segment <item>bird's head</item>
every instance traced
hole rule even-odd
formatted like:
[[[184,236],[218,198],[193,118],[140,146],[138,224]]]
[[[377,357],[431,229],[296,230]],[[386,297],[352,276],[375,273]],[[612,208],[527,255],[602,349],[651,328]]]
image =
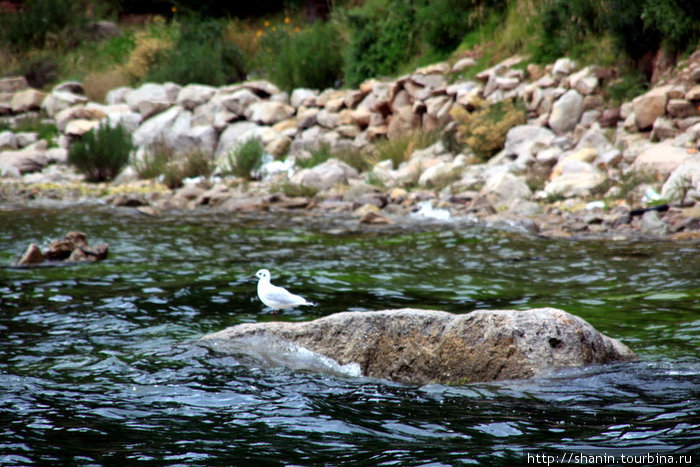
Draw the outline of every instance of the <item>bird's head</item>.
[[[257,271],[255,275],[258,279],[267,279],[269,280],[271,276],[269,270],[265,269],[261,269]]]

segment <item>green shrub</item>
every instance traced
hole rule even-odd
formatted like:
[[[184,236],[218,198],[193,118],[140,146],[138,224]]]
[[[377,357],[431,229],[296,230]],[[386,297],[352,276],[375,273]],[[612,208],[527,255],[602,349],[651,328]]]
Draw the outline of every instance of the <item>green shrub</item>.
[[[101,43],[98,50],[99,54],[107,58],[112,63],[122,63],[126,61],[136,45],[136,37],[133,31],[125,30],[121,35],[109,39]]]
[[[696,1],[670,0],[606,0],[607,21],[606,26],[612,35],[619,49],[635,60],[641,60],[648,52],[655,52],[661,46],[673,55],[680,53],[691,47],[696,46],[700,37],[700,3]]]
[[[450,52],[458,45],[466,35],[484,22],[489,14],[502,11],[508,3],[504,0],[423,0],[417,10],[417,22],[421,28],[421,35],[424,41],[434,49],[440,51]]]
[[[551,62],[560,57],[571,54],[590,37],[602,34],[604,30],[604,14],[602,9],[609,0],[549,0],[542,3],[542,9],[539,13],[542,24],[542,36],[537,47],[533,49],[534,55],[533,59],[541,63]]]
[[[234,175],[247,179],[253,179],[257,176],[256,172],[261,168],[264,149],[259,139],[255,138],[251,138],[236,148],[233,152],[227,155],[229,168]]]
[[[477,156],[487,159],[503,148],[508,130],[514,126],[526,123],[526,112],[521,104],[517,104],[512,100],[508,100],[489,105],[483,101],[475,103],[476,110],[469,112],[461,106],[454,107],[450,112],[457,125],[457,136],[459,140],[471,148]]]
[[[643,18],[646,26],[659,30],[664,48],[673,54],[683,52],[689,48],[697,45],[700,38],[700,3],[692,0],[646,0],[644,4]]]
[[[606,90],[612,102],[619,104],[623,102],[631,100],[633,98],[646,92],[648,86],[648,82],[646,78],[639,70],[633,69],[634,70],[629,70],[619,78],[609,83]]]
[[[641,58],[649,51],[656,51],[661,41],[660,33],[654,28],[647,27],[646,22],[643,16],[646,0],[606,0],[610,8],[606,20],[606,28],[611,34],[618,49],[635,61]]]
[[[0,34],[4,42],[8,43],[14,50],[27,50],[32,47],[59,46],[70,46],[79,44],[86,20],[86,16],[78,3],[68,0],[28,0],[20,11],[16,13],[5,13],[0,18]]]
[[[467,34],[486,23],[489,18],[505,10],[508,1],[502,0],[368,0],[360,7],[350,9],[344,17],[349,31],[349,44],[346,51],[345,79],[348,86],[356,86],[367,78],[393,75],[417,63],[427,63],[442,59],[459,45]]]
[[[222,39],[226,26],[224,21],[215,19],[205,19],[189,18],[181,23],[178,37],[172,47],[162,50],[156,51],[153,64],[149,68],[147,80],[158,82],[173,81],[181,84],[198,83],[219,86],[232,82],[240,81],[245,78],[246,71],[242,54],[236,45]]]
[[[547,62],[564,55],[576,55],[592,38],[607,35],[611,36],[616,48],[634,61],[639,61],[649,53],[657,51],[661,45],[672,54],[677,54],[696,44],[700,38],[700,3],[696,1],[670,0],[549,0],[542,2],[540,13],[542,24],[542,35],[537,48],[533,49],[535,61]]]
[[[410,61],[418,49],[419,26],[416,20],[416,13],[412,0],[389,0],[384,2],[378,1],[367,1],[363,7],[350,10],[347,16],[348,26],[350,30],[350,40],[346,55],[345,79],[347,85],[355,87],[368,78],[391,75],[397,72],[402,65]]]
[[[267,30],[261,39],[260,50],[262,56],[261,60],[267,77],[281,88],[288,91],[301,87],[323,89],[334,86],[342,78],[343,68],[343,60],[342,51],[344,46],[341,35],[333,22],[324,23],[317,20],[311,27],[296,32],[285,27],[274,27]]]
[[[132,142],[131,135],[120,125],[113,127],[105,123],[83,135],[81,139],[73,143],[69,150],[68,161],[86,176],[86,180],[95,182],[112,180],[129,161],[130,154],[134,147]]]

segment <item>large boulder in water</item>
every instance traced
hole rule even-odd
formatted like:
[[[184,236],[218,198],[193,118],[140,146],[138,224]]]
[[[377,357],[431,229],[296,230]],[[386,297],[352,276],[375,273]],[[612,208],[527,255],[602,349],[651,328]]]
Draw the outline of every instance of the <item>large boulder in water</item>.
[[[530,378],[557,368],[635,360],[635,354],[623,344],[598,332],[584,320],[559,309],[543,308],[523,311],[515,310],[479,310],[466,314],[455,314],[432,310],[406,309],[369,312],[343,312],[304,323],[272,322],[240,324],[203,337],[209,347],[224,352],[236,341],[244,341],[254,336],[283,339],[334,360],[342,365],[357,363],[363,376],[382,378],[408,384],[480,382],[497,380]]]

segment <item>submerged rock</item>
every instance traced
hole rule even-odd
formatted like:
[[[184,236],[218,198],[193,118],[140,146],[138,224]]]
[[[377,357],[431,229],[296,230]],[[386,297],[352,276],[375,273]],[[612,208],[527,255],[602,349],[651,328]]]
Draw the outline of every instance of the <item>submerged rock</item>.
[[[19,260],[14,265],[23,266],[37,264],[42,263],[45,259],[45,258],[39,246],[32,242]]]
[[[81,232],[69,232],[63,239],[51,242],[48,246],[47,250],[44,254],[39,247],[34,243],[30,244],[22,257],[13,265],[18,266],[29,266],[43,263],[44,261],[55,262],[63,261],[68,262],[98,261],[106,258],[108,254],[108,245],[103,243],[92,247],[88,245],[86,234]]]
[[[273,322],[240,324],[203,337],[206,344],[215,350],[224,352],[231,343],[254,336],[282,338],[332,359],[342,365],[357,363],[363,376],[382,378],[409,384],[481,382],[487,381],[530,378],[557,368],[635,360],[635,354],[623,344],[598,332],[584,320],[558,309],[543,308],[523,311],[513,310],[480,310],[460,315],[434,310],[405,309],[370,312],[344,312],[303,323]]]

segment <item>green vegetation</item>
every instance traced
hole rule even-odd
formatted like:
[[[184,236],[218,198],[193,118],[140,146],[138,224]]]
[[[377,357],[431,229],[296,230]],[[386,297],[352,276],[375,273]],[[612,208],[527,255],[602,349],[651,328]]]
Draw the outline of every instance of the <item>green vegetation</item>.
[[[133,146],[131,135],[120,125],[113,127],[105,123],[84,134],[81,139],[73,143],[69,150],[68,161],[86,176],[87,180],[92,182],[109,181],[115,178],[121,170],[128,162]]]
[[[28,0],[18,13],[0,13],[0,60],[5,74],[24,74],[34,87],[45,87],[64,79],[89,80],[89,95],[101,97],[109,86],[141,83],[148,80],[219,85],[249,78],[267,78],[286,90],[299,87],[326,88],[340,83],[354,87],[369,77],[394,76],[425,63],[456,58],[468,52],[477,58],[478,66],[466,73],[473,73],[514,53],[528,56],[528,61],[544,64],[566,55],[583,62],[622,67],[623,77],[609,92],[616,99],[639,87],[639,76],[650,77],[652,56],[662,47],[674,58],[698,45],[700,38],[700,3],[677,0],[423,0],[373,0],[332,2],[329,14],[313,15],[303,7],[314,3],[329,8],[325,2],[290,2],[253,4],[179,1],[173,8],[153,2],[154,13],[139,23],[123,24],[121,36],[98,40],[91,35],[88,25],[95,20],[130,12],[133,3],[108,0]],[[625,77],[635,69],[643,73]]]
[[[359,172],[363,172],[373,167],[379,160],[376,155],[356,148],[348,147],[340,150],[336,150],[336,158],[354,168]]]
[[[415,150],[423,149],[437,142],[440,138],[440,133],[436,131],[429,131],[418,130],[405,133],[398,137],[391,140],[384,140],[378,141],[376,145],[377,155],[376,157],[378,161],[385,160],[391,160],[394,169],[398,168],[401,163],[408,160]]]
[[[501,149],[505,143],[507,132],[514,126],[524,124],[526,120],[526,111],[522,105],[511,100],[506,100],[488,106],[485,101],[475,102],[475,110],[470,112],[459,106],[453,108],[451,114],[457,124],[457,140],[471,148],[476,155],[484,159],[488,159]]]
[[[652,171],[643,171],[631,170],[623,173],[618,185],[619,189],[618,198],[627,200],[631,204],[637,204],[641,200],[634,197],[638,194],[636,192],[639,186],[650,185],[655,186],[659,185],[658,175]]]
[[[170,161],[161,172],[163,184],[172,189],[182,187],[184,179],[202,176],[207,177],[212,173],[214,166],[213,162],[210,156],[203,152],[194,150],[187,152]]]
[[[264,149],[262,144],[258,138],[251,138],[239,146],[231,153],[227,154],[229,169],[234,175],[250,180],[256,177],[256,173],[262,165],[262,157],[264,153]]]
[[[639,70],[631,70],[626,74],[611,82],[606,88],[608,95],[612,102],[620,104],[646,92],[647,86],[647,81],[644,75]]]
[[[585,48],[592,40],[606,35],[611,37],[617,53],[622,53],[634,61],[639,61],[647,54],[662,47],[672,55],[680,54],[690,47],[696,46],[700,37],[700,6],[695,2],[672,0],[549,0],[544,2],[539,13],[542,19],[542,34],[539,42],[541,55],[534,58],[546,61],[570,53],[576,54]]]
[[[363,7],[350,10],[347,16],[347,23],[350,33],[350,41],[347,52],[347,64],[345,72],[346,81],[349,86],[356,86],[364,80],[369,78],[390,75],[396,73],[401,65],[410,61],[417,51],[418,44],[414,30],[417,26],[416,19],[416,14],[411,2],[404,0],[390,0],[386,1],[367,1]]]
[[[658,176],[654,171],[640,170],[629,170],[621,173],[619,179],[612,177],[608,177],[591,191],[592,197],[607,197],[608,200],[615,199],[625,200],[629,205],[640,205],[643,193],[639,187],[652,187],[656,189],[660,189],[661,183]],[[669,200],[661,200],[662,203]],[[679,190],[678,195],[682,194]],[[680,185],[681,191],[683,185]]]
[[[144,179],[154,179],[164,172],[168,164],[173,157],[173,153],[164,143],[155,143],[150,146],[141,159],[135,158],[133,164],[135,170],[139,178]]]
[[[306,158],[298,158],[296,161],[296,165],[301,168],[309,168],[314,167],[321,164],[329,159],[335,157],[331,151],[331,145],[327,143],[321,143],[318,148],[310,150],[310,156]]]
[[[350,37],[346,53],[345,79],[348,85],[355,86],[367,78],[391,75],[409,70],[416,65],[446,59],[464,39],[469,34],[479,30],[495,15],[501,14],[508,2],[503,0],[368,0],[361,6],[340,13]]]
[[[201,176],[209,176],[213,172],[214,164],[211,155],[199,150],[188,151],[178,155],[175,150],[161,142],[151,145],[142,159],[133,161],[134,168],[140,179],[154,179],[162,177],[162,182],[171,189],[183,186],[183,179]]]
[[[261,36],[260,49],[260,61],[264,74],[283,89],[289,91],[299,87],[307,87],[321,89],[335,86],[336,82],[342,78],[343,62],[342,50],[344,45],[342,41],[342,37],[333,22],[323,23],[319,21],[304,30],[298,30],[283,26],[270,28]]]
[[[16,50],[23,50],[33,47],[42,48],[58,47],[56,46],[68,47],[77,45],[81,38],[81,32],[87,19],[77,2],[73,2],[69,0],[28,0],[23,8],[13,16],[3,18],[0,34],[3,42]]]
[[[375,155],[352,147],[342,148],[338,148],[332,149],[329,143],[323,143],[317,148],[310,151],[310,156],[306,158],[300,158],[296,160],[296,165],[302,168],[311,168],[323,163],[329,159],[334,158],[346,163],[360,172],[366,171],[370,168],[379,160]]]
[[[301,197],[310,198],[314,196],[318,193],[318,188],[312,187],[302,184],[297,184],[289,182],[285,182],[280,185],[274,188],[274,191],[281,191],[285,195],[289,197]]]
[[[170,47],[160,49],[154,53],[153,61],[148,68],[146,80],[156,82],[173,81],[181,84],[196,83],[218,86],[228,83],[241,81],[246,77],[246,71],[242,53],[234,43],[222,40],[226,25],[225,21],[214,19],[200,19],[193,16],[173,25],[175,38]]]
[[[16,119],[14,126],[10,126],[7,122],[0,121],[0,131],[9,130],[16,133],[25,132],[30,132],[37,133],[39,139],[45,140],[49,145],[50,147],[57,146],[57,141],[56,140],[59,134],[57,127],[55,123],[47,123],[38,116],[27,116]]]

